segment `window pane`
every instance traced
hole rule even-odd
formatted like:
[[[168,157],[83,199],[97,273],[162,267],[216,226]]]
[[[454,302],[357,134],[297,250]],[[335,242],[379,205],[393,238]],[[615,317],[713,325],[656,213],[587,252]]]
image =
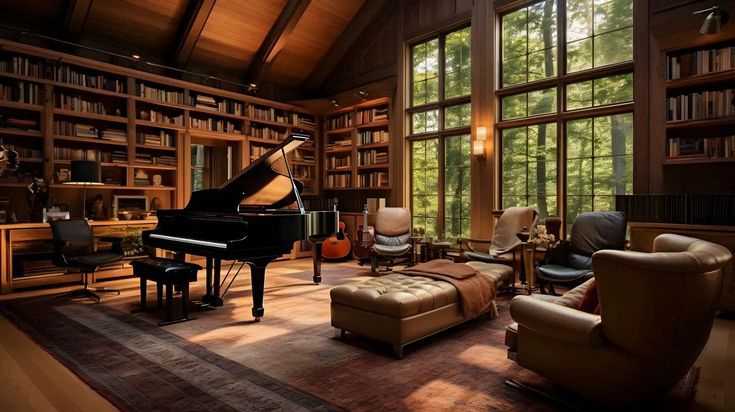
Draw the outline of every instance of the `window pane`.
[[[445,98],[449,98],[466,95],[470,94],[471,84],[470,71],[471,28],[467,27],[448,34],[445,39]]]
[[[551,113],[556,112],[556,87],[531,92],[508,96],[504,97],[501,102],[502,110],[502,120],[526,117]]]
[[[631,72],[626,74],[616,75],[570,84],[566,88],[567,93],[566,98],[567,110],[571,110],[601,106],[620,103],[629,102],[633,101],[633,76]]]
[[[556,76],[556,45],[557,33],[556,0],[545,0],[504,15],[501,19],[502,41],[502,74],[503,86],[524,83]]]
[[[437,232],[438,200],[438,170],[439,166],[438,155],[438,138],[418,141],[412,143],[412,215],[414,229],[422,228],[430,235],[435,236]]]
[[[556,156],[557,139],[555,123],[547,123],[538,125],[502,130],[501,135],[501,173],[502,203],[503,207],[516,206],[535,206],[543,217],[557,212],[556,203],[557,177]]]
[[[445,138],[445,165],[444,169],[445,199],[445,238],[454,239],[464,236],[469,236],[470,232],[464,232],[462,228],[469,228],[470,215],[469,210],[470,182],[470,142],[471,138],[469,134],[456,136],[449,136]]]
[[[412,134],[424,133],[438,130],[438,109],[431,110],[422,112],[417,112],[412,114]]]
[[[471,107],[470,103],[466,103],[460,105],[450,106],[445,109],[444,121],[444,125],[445,129],[465,126],[469,126],[471,122]]]
[[[609,210],[614,209],[614,195],[632,193],[633,166],[632,168],[633,116],[631,112],[619,115],[604,116],[567,122],[567,227],[571,224],[578,214],[586,211]]]
[[[566,65],[568,73],[632,60],[633,56],[632,31],[633,19],[632,0],[567,0],[567,60]]]
[[[412,62],[412,105],[419,105],[434,102],[438,100],[438,84],[439,80],[438,65],[438,47],[439,43],[438,39],[433,39],[426,42],[416,45],[411,48]]]

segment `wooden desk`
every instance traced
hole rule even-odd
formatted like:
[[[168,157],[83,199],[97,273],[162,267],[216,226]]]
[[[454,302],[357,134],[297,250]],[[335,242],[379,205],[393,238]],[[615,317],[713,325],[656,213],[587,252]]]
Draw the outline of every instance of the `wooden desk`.
[[[49,223],[19,223],[17,224],[0,224],[0,293],[4,294],[11,293],[14,289],[81,281],[82,273],[66,273],[61,269],[57,272],[24,277],[13,277],[13,246],[14,242],[33,241],[47,241],[52,239]],[[121,228],[131,228],[152,229],[158,221],[154,220],[106,221],[89,221],[94,237],[113,236],[119,236]],[[132,271],[127,264],[121,263],[119,268],[100,270],[89,280],[93,282],[99,279],[132,275]]]
[[[726,247],[735,255],[735,226],[716,226],[636,222],[629,222],[630,236],[630,249],[634,251],[651,252],[653,247],[653,240],[659,235],[665,233],[673,233],[705,240],[720,244]],[[727,311],[735,311],[735,260],[729,266],[725,268],[723,286],[719,309]]]

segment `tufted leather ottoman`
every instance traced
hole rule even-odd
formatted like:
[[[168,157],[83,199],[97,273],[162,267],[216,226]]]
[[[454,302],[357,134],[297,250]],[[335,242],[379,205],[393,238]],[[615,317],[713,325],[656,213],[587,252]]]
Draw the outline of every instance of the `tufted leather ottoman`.
[[[450,283],[425,277],[390,274],[363,282],[341,285],[330,289],[331,305],[331,325],[341,330],[342,336],[348,331],[382,342],[391,344],[397,357],[402,358],[404,346],[408,344],[468,320],[463,316],[457,290]],[[512,268],[504,265],[494,265],[483,268],[479,275],[489,276],[497,287],[513,275]],[[494,308],[490,315],[495,316]]]

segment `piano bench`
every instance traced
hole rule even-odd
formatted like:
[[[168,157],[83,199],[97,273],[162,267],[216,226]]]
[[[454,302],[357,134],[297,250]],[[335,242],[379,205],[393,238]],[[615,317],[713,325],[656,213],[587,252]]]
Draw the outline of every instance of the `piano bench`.
[[[139,311],[145,311],[147,298],[147,281],[154,281],[157,285],[157,299],[158,307],[161,308],[163,298],[162,294],[164,284],[166,288],[166,309],[165,321],[158,323],[162,326],[194,319],[188,315],[189,295],[189,282],[197,282],[197,272],[202,269],[199,265],[154,257],[149,257],[132,261],[133,275],[140,278],[140,297],[141,301]],[[173,319],[173,305],[172,298],[174,285],[181,291],[182,313],[181,318]]]

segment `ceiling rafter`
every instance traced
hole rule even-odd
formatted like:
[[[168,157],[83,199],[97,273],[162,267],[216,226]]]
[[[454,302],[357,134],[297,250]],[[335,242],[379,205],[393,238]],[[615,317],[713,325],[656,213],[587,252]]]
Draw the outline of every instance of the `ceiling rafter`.
[[[310,4],[310,0],[288,0],[288,1],[258,49],[246,71],[244,79],[245,83],[259,84],[265,76],[278,53],[282,50],[294,28]]]
[[[216,0],[197,0],[190,3],[182,19],[182,23],[174,40],[172,49],[173,51],[172,60],[177,66],[182,67],[188,63],[196,43],[199,38],[214,7]]]
[[[365,2],[345,28],[342,33],[333,44],[327,52],[320,60],[309,76],[302,82],[301,89],[307,92],[314,92],[320,87],[342,58],[352,47],[366,28],[370,26],[379,14],[389,2],[389,0],[369,0]]]
[[[70,34],[77,35],[81,34],[85,22],[89,11],[91,7],[92,0],[71,0],[65,17],[63,29],[65,33]]]

